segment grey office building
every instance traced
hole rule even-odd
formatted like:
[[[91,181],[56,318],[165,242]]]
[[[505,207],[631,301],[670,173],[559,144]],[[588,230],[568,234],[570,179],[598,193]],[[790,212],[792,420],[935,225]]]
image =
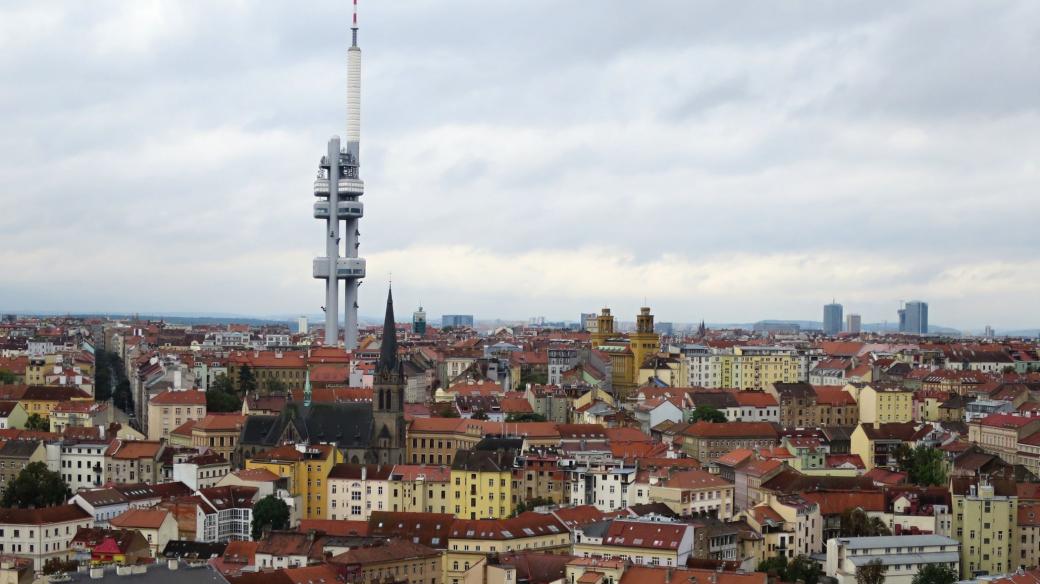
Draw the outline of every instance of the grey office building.
[[[831,336],[836,335],[842,331],[843,319],[843,305],[836,303],[832,303],[824,306],[823,317],[823,333]]]
[[[472,328],[474,325],[474,319],[473,315],[442,315],[441,324],[442,327],[468,327]]]
[[[862,326],[861,316],[858,314],[849,314],[846,318],[845,332],[852,334],[857,334],[861,332]]]
[[[922,301],[914,300],[906,303],[903,308],[898,311],[899,319],[899,331],[914,334],[928,334],[928,304]]]

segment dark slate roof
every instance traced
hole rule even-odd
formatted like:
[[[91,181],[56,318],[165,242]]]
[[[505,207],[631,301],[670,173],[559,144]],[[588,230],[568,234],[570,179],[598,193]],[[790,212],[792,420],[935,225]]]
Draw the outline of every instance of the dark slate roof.
[[[473,447],[473,450],[484,451],[507,450],[513,450],[518,451],[522,449],[524,441],[523,438],[513,437],[486,436]]]
[[[294,426],[300,440],[309,440],[316,443],[326,442],[333,443],[339,448],[367,448],[371,442],[372,432],[372,403],[362,402],[313,403],[307,406],[297,402],[290,402],[283,409],[279,416],[249,416],[242,429],[241,440],[243,444],[267,446],[274,446],[280,444],[288,426]]]
[[[162,553],[163,557],[168,559],[172,558],[199,559],[209,559],[223,555],[227,546],[227,542],[218,542],[212,543],[191,541],[187,540],[171,540],[167,544]]]

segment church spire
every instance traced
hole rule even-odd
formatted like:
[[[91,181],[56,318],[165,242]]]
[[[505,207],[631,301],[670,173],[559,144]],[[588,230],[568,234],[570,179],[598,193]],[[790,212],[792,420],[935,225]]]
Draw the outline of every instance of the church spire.
[[[388,293],[381,346],[379,359],[377,363],[376,371],[381,372],[396,373],[399,367],[397,351],[396,330],[393,308],[392,291],[392,287],[388,289]]]

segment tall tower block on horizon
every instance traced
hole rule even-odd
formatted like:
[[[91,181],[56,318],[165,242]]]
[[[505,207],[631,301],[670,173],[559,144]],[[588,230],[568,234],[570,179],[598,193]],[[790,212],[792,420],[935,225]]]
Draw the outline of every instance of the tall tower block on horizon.
[[[361,52],[357,44],[358,33],[357,0],[353,0],[352,41],[347,53],[347,123],[346,146],[342,146],[338,136],[333,136],[328,143],[327,154],[322,158],[314,185],[314,195],[320,199],[314,206],[314,218],[325,220],[326,256],[313,259],[313,277],[326,280],[325,317],[325,345],[336,346],[340,342],[338,316],[339,281],[344,280],[344,324],[343,347],[349,351],[357,347],[357,293],[360,282],[366,275],[366,261],[358,256],[360,234],[358,226],[364,210],[360,198],[364,193],[364,182],[359,179]],[[341,239],[344,245],[341,256]],[[341,221],[343,225],[341,238]]]

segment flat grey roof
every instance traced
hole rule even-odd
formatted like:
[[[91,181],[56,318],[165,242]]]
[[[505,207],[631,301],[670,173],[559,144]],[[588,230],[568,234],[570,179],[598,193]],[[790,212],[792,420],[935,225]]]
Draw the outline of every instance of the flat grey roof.
[[[846,558],[858,567],[874,561],[879,560],[885,565],[917,564],[934,563],[955,563],[959,562],[959,553],[955,551],[950,552],[915,553],[897,554],[892,554],[873,556],[847,556]]]
[[[894,548],[912,546],[960,545],[958,541],[949,537],[937,535],[906,535],[904,536],[887,536],[865,537],[837,538],[844,543],[847,549]]]

